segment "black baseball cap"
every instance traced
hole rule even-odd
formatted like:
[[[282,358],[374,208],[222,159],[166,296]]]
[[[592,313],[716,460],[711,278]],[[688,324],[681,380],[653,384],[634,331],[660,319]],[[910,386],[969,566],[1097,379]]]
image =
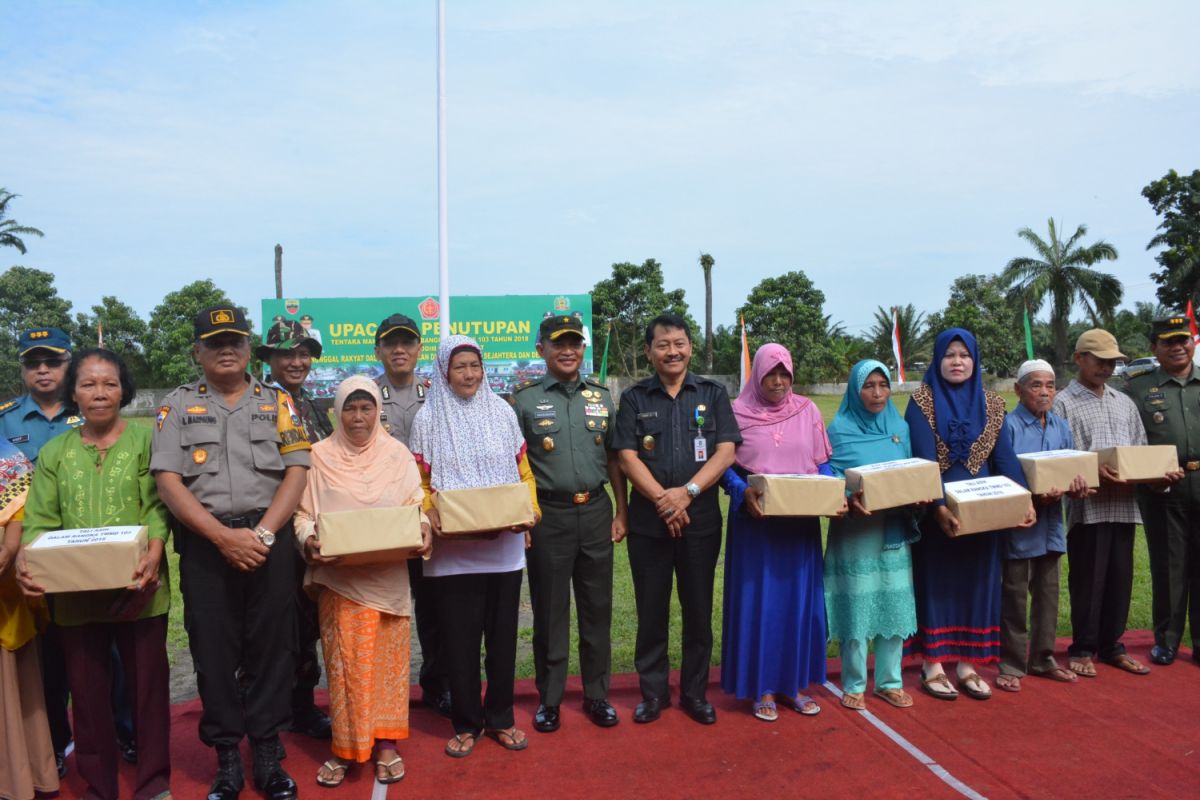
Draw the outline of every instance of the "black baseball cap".
[[[398,330],[407,332],[420,339],[419,327],[413,319],[403,314],[396,313],[391,315],[386,318],[378,325],[375,340],[377,345],[384,337],[391,333]]]
[[[571,315],[561,314],[545,317],[539,327],[539,339],[554,341],[565,335],[572,334],[583,338],[583,324],[581,315],[576,313]]]
[[[307,346],[312,354],[313,358],[320,359],[322,351],[322,345],[306,331],[301,323],[297,321],[283,321],[273,325],[268,331],[266,341],[256,349],[256,355],[260,360],[265,361],[269,359],[272,351],[290,351],[302,346]]]
[[[1183,316],[1174,316],[1165,318],[1157,319],[1152,322],[1151,339],[1157,341],[1178,336],[1191,336],[1191,331],[1188,319]]]
[[[194,338],[198,341],[223,333],[234,333],[248,337],[250,332],[245,316],[241,309],[231,305],[209,307],[201,310],[196,316],[194,322]]]

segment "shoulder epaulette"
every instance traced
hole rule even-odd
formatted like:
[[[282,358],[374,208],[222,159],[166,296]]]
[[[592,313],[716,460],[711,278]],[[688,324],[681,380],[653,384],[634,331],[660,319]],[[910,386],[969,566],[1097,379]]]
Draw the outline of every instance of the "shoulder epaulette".
[[[591,385],[595,386],[599,388],[608,389],[606,382],[602,382],[592,376],[588,376],[584,378],[584,382]]]
[[[6,414],[18,405],[19,400],[15,399],[6,402],[0,405],[0,415]]]
[[[529,379],[515,386],[512,391],[514,395],[519,392],[532,386],[540,384],[541,381],[533,379]]]

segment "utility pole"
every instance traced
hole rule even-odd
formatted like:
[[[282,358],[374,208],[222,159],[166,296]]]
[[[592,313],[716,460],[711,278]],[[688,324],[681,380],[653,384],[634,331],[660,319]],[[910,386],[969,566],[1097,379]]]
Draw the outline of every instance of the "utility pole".
[[[283,249],[280,244],[276,244],[274,249],[275,255],[274,270],[275,268],[275,296],[278,300],[283,298],[282,275],[282,259]]]

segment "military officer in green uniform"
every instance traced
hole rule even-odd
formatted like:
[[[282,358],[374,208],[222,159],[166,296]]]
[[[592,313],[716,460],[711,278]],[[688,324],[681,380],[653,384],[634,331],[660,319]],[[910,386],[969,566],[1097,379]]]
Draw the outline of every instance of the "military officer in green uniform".
[[[1148,485],[1139,486],[1139,502],[1148,546],[1152,587],[1152,613],[1155,643],[1151,651],[1151,661],[1165,666],[1174,662],[1189,611],[1194,643],[1200,620],[1200,527],[1196,522],[1200,517],[1200,369],[1193,363],[1195,348],[1187,318],[1180,315],[1152,322],[1151,349],[1160,364],[1127,372],[1125,390],[1137,405],[1150,445],[1175,445],[1182,470],[1169,476],[1175,480],[1170,486]]]
[[[267,333],[266,343],[257,347],[256,354],[269,368],[269,383],[289,393],[310,445],[331,436],[334,428],[327,412],[304,386],[312,367],[312,361],[321,357],[322,345],[310,336],[300,322],[278,319]],[[289,730],[318,739],[329,739],[332,734],[330,718],[314,703],[314,691],[320,680],[321,668],[316,646],[320,637],[319,616],[316,604],[303,588],[303,578],[306,568],[304,561],[297,558],[296,599],[298,644],[292,700],[292,713]]]
[[[410,317],[397,313],[389,316],[377,325],[375,354],[385,371],[376,379],[382,399],[381,424],[392,437],[408,446],[413,420],[425,401],[428,385],[416,377],[415,370],[420,358],[421,342],[418,324]],[[413,594],[415,626],[422,657],[418,681],[422,689],[422,703],[448,718],[451,710],[448,678],[438,655],[440,637],[430,586],[423,580],[423,560],[414,558],[408,561],[410,585]]]
[[[613,544],[622,540],[627,532],[627,483],[611,445],[616,411],[609,391],[594,379],[581,377],[580,370],[585,350],[582,321],[578,315],[557,315],[542,320],[537,350],[548,366],[546,377],[517,386],[512,400],[526,441],[543,516],[532,532],[532,545],[526,554],[534,619],[533,645],[536,679],[540,702],[533,721],[536,731],[557,731],[568,668],[570,601],[573,585],[578,618],[580,661],[584,693],[583,710],[590,720],[603,728],[618,724],[619,718],[607,699],[610,680]],[[617,502],[616,514],[604,485],[611,482]]]

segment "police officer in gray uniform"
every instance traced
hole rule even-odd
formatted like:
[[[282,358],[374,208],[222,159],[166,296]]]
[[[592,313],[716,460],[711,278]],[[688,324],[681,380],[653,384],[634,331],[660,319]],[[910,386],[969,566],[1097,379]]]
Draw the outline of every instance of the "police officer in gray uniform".
[[[427,384],[416,377],[414,371],[420,358],[421,342],[418,324],[408,316],[396,313],[383,320],[377,328],[375,354],[385,370],[376,380],[382,397],[381,423],[391,436],[407,446],[414,417],[425,401]],[[423,561],[415,558],[408,561],[410,584],[413,595],[417,637],[421,649],[422,661],[418,680],[422,689],[422,703],[448,718],[451,709],[448,679],[438,654],[440,638],[434,607],[435,601],[423,576]]]
[[[151,464],[159,494],[174,517],[186,627],[203,707],[199,730],[201,740],[218,751],[218,770],[208,796],[210,800],[234,800],[244,785],[239,743],[246,734],[252,739],[254,784],[271,800],[287,800],[296,796],[296,784],[280,765],[278,731],[288,724],[296,647],[294,588],[297,553],[293,538],[292,515],[306,484],[310,447],[287,392],[268,386],[245,372],[250,358],[249,329],[241,310],[228,305],[203,309],[195,318],[193,354],[203,370],[203,378],[169,393],[158,412]]]
[[[534,717],[534,729],[548,734],[561,727],[560,706],[564,694],[570,645],[570,601],[573,587],[578,615],[580,663],[584,692],[583,711],[596,726],[611,727],[620,721],[607,698],[610,680],[613,561],[613,543],[623,540],[627,530],[627,481],[612,446],[616,410],[607,387],[579,373],[585,351],[582,320],[578,315],[560,314],[545,318],[539,328],[538,352],[546,361],[547,373],[542,379],[525,382],[514,391],[513,405],[528,446],[527,453],[535,476],[542,519],[532,532],[532,542],[527,557],[533,615],[533,649],[540,702]],[[603,484],[612,483],[616,500],[616,514]]]

